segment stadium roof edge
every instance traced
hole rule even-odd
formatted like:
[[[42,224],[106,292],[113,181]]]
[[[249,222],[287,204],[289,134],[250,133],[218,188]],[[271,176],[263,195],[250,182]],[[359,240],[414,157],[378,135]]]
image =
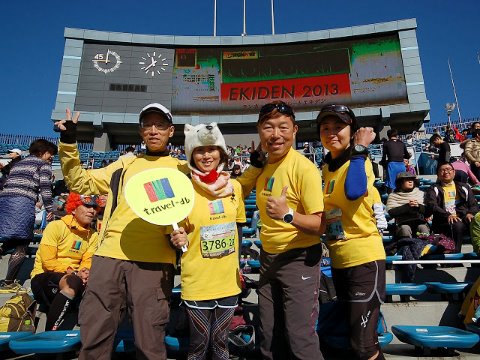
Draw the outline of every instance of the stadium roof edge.
[[[103,31],[84,29],[71,28],[65,27],[64,34],[64,38],[100,41],[109,41],[142,44],[185,45],[251,45],[285,43],[303,41],[309,41],[342,38],[352,36],[358,36],[376,33],[385,33],[395,31],[411,30],[417,28],[417,23],[415,18],[411,18],[385,22],[340,28],[321,30],[316,31],[269,35],[227,36],[195,36],[173,35],[153,35]]]

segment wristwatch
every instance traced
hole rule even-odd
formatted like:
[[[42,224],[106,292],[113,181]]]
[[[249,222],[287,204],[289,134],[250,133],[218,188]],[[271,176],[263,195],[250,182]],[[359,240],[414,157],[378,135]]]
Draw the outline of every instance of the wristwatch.
[[[283,221],[288,224],[291,224],[293,222],[293,218],[294,210],[290,208],[289,208],[288,212],[284,215],[283,216]]]
[[[368,155],[368,149],[366,146],[358,144],[355,144],[351,153],[352,157],[354,155]]]

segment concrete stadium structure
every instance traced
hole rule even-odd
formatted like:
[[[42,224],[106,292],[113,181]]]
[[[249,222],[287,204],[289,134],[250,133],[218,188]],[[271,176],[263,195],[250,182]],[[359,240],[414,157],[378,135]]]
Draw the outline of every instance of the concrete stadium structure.
[[[343,103],[351,106],[362,125],[372,126],[382,135],[391,126],[405,132],[416,130],[429,120],[429,102],[426,96],[416,35],[416,19],[408,19],[383,23],[309,32],[269,35],[241,36],[194,36],[148,35],[65,28],[65,47],[55,106],[52,112],[52,121],[63,118],[67,107],[81,112],[79,131],[79,141],[94,143],[94,150],[100,151],[109,150],[119,144],[139,144],[138,115],[141,108],[150,102],[160,102],[171,109],[175,119],[176,130],[172,144],[183,144],[183,124],[192,124],[217,122],[231,145],[243,143],[255,136],[258,111],[263,104],[277,99],[286,101],[295,108],[300,130],[297,136],[297,143],[316,139],[313,121],[322,105],[330,103]]]

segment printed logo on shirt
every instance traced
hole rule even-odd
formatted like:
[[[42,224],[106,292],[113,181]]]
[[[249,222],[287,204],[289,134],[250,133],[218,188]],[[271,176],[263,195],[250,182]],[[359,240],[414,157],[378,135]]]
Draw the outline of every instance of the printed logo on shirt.
[[[269,177],[271,178],[266,178],[265,181],[264,190],[269,191],[271,192],[273,188],[274,181],[274,177]]]
[[[72,245],[71,249],[78,250],[76,251],[80,250],[82,242],[81,240],[75,240]]]
[[[218,199],[220,200],[215,200],[211,202],[208,204],[210,212],[210,215],[220,214],[224,213],[224,209],[222,200]]]
[[[333,192],[334,188],[335,180],[330,180],[327,185],[326,188],[326,194],[331,194]]]
[[[157,201],[175,197],[175,195],[167,178],[163,178],[144,184],[144,188],[151,202],[155,202]]]

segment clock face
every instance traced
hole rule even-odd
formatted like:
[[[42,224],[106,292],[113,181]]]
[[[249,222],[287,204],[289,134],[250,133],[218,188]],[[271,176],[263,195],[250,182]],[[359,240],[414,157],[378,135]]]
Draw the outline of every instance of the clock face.
[[[92,61],[94,66],[97,70],[106,74],[110,73],[118,69],[122,62],[119,55],[114,51],[108,49],[106,54],[100,53],[95,55]]]
[[[146,57],[142,57],[142,60],[138,64],[142,66],[141,68],[146,74],[151,76],[160,75],[161,73],[166,71],[166,67],[169,66],[167,59],[160,54],[157,55],[155,51],[151,54],[147,52]]]

